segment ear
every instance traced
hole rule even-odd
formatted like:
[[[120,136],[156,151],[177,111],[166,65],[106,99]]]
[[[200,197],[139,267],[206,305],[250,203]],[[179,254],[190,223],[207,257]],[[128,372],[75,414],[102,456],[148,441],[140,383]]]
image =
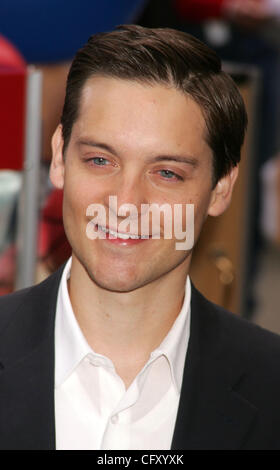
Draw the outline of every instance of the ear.
[[[211,199],[208,210],[208,215],[214,216],[218,216],[222,214],[226,210],[230,204],[232,196],[234,185],[236,181],[238,174],[238,165],[237,167],[232,168],[229,173],[220,179],[214,189],[213,188]]]
[[[62,127],[61,123],[56,129],[55,133],[53,135],[51,144],[52,146],[52,158],[49,175],[52,182],[55,187],[59,189],[63,189],[64,185],[64,175],[65,165],[63,157],[63,146]]]

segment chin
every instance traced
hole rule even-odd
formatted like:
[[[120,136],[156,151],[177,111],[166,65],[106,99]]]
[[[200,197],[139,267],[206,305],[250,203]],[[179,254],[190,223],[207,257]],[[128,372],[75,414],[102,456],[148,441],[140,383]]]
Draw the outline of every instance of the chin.
[[[101,288],[108,291],[113,292],[125,293],[131,292],[141,287],[142,287],[143,284],[131,281],[127,280],[123,280],[123,281],[119,279],[110,280],[106,279],[106,280],[98,278],[99,277],[92,276],[91,278],[96,285]]]
[[[135,290],[144,285],[150,281],[148,279],[145,283],[140,281],[142,280],[136,279],[135,273],[134,276],[126,272],[126,273],[117,272],[115,274],[111,272],[110,273],[106,272],[107,273],[97,272],[94,270],[86,269],[89,276],[92,281],[99,287],[108,291],[115,292],[130,292]]]

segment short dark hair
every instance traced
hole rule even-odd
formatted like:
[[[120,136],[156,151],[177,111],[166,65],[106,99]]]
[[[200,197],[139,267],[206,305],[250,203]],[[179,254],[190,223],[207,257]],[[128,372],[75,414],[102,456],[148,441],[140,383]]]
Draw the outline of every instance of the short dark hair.
[[[78,51],[73,61],[68,75],[65,101],[61,120],[64,143],[63,152],[65,152],[71,136],[72,127],[78,117],[81,93],[86,81],[96,74],[116,78],[133,80],[150,84],[168,84],[190,96],[200,107],[204,116],[207,128],[206,140],[213,153],[213,173],[214,185],[240,161],[240,154],[247,124],[247,116],[243,100],[232,78],[221,69],[221,61],[215,52],[206,45],[191,35],[184,32],[166,28],[159,28],[151,29],[136,25],[120,25],[113,31],[92,35],[85,46]]]

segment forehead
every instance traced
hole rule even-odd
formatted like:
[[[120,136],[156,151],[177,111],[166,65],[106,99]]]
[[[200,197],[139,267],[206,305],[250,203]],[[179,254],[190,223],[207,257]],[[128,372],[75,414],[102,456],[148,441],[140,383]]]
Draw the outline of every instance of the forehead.
[[[206,145],[205,139],[206,129],[205,121],[200,107],[193,99],[172,87],[159,84],[151,85],[129,80],[118,79],[101,76],[96,76],[87,80],[83,88],[80,102],[79,115],[73,129],[77,135],[85,134],[89,136],[93,133],[104,139],[116,138],[120,141],[126,142],[133,141],[144,146],[149,144],[174,145],[178,148],[186,144],[190,147]]]

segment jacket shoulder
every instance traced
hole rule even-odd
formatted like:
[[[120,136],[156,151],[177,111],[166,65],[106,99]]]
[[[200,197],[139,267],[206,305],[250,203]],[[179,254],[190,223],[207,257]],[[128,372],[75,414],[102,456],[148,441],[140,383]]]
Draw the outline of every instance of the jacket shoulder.
[[[217,323],[222,330],[223,334],[229,335],[228,339],[232,338],[232,345],[235,345],[240,348],[240,347],[245,346],[248,350],[248,339],[250,343],[255,343],[256,347],[261,349],[264,344],[266,351],[269,346],[277,348],[280,348],[280,335],[270,331],[257,325],[252,321],[244,318],[237,314],[231,312],[207,299],[193,286],[193,291],[192,291],[195,307],[199,306],[203,316],[208,318],[211,322]]]
[[[264,371],[276,365],[280,367],[280,335],[263,328],[237,314],[235,314],[209,301],[199,292],[193,287],[193,291],[195,310],[199,305],[201,319],[201,323],[205,324],[205,335],[210,334],[210,325],[215,325],[213,328],[216,339],[221,344],[221,348],[225,349],[243,360],[245,364],[250,365],[253,369],[258,368],[259,372],[262,367]]]
[[[228,311],[215,305],[216,310],[221,322],[223,323],[228,339],[231,339],[230,343],[232,347],[237,348],[243,352],[249,357],[253,355],[258,354],[264,357],[276,354],[280,354],[280,335],[274,332],[268,330],[256,324],[252,321],[244,318],[237,314]]]
[[[245,399],[262,409],[275,409],[275,404],[279,409],[280,379],[279,369],[280,365],[280,336],[257,325],[250,321],[228,311],[210,302],[194,289],[193,304],[196,308],[190,313],[196,325],[196,329],[200,331],[200,344],[199,349],[206,364],[219,365],[235,391],[240,390]],[[280,412],[277,412],[278,421],[280,427]],[[194,318],[198,312],[198,320]],[[275,415],[274,410],[271,416]]]
[[[51,299],[55,300],[60,279],[63,271],[64,265],[63,265],[53,274],[43,281],[36,285],[23,289],[21,289],[10,294],[0,296],[0,333],[10,321],[15,317],[22,314],[24,315],[33,314],[35,311],[40,312],[42,305]]]

